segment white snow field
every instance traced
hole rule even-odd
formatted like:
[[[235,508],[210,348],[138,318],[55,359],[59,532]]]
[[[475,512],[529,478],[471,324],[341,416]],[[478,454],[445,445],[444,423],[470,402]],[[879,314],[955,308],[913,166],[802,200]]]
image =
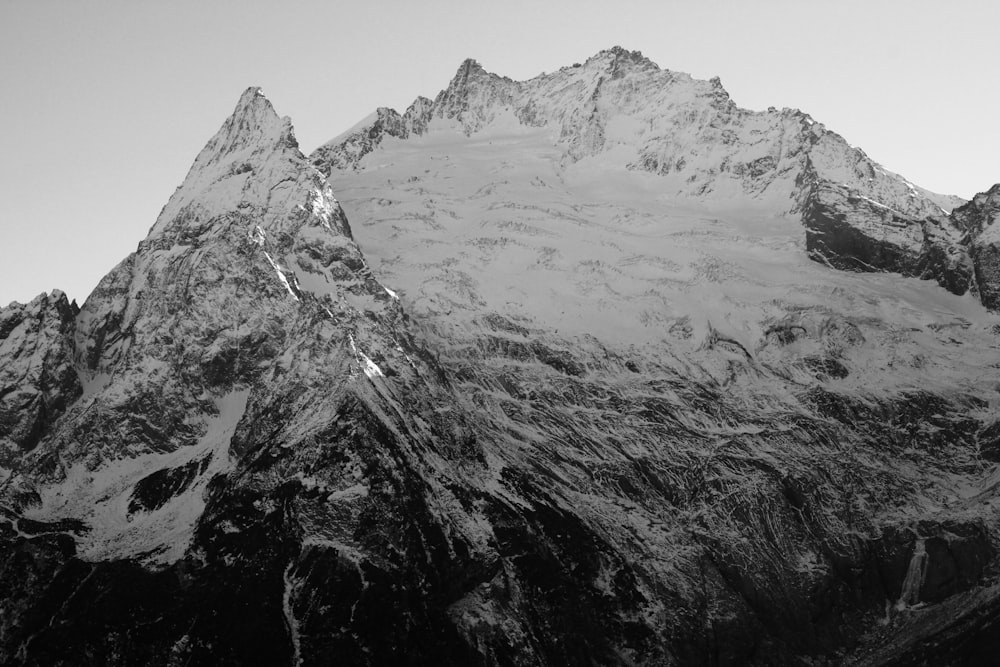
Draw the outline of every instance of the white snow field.
[[[497,123],[467,137],[452,120],[434,119],[427,133],[404,140],[388,137],[353,170],[333,171],[330,181],[352,225],[356,239],[377,277],[398,293],[406,309],[440,327],[460,329],[490,311],[545,329],[570,343],[593,337],[610,347],[656,347],[667,342],[674,352],[700,348],[712,329],[754,352],[769,326],[789,312],[813,309],[835,312],[880,329],[897,343],[857,349],[857,372],[842,382],[866,384],[875,376],[880,387],[912,382],[913,367],[897,372],[895,355],[921,355],[936,362],[928,379],[962,383],[994,373],[988,327],[999,320],[970,296],[955,296],[933,282],[884,273],[848,273],[809,260],[804,249],[804,228],[790,209],[787,191],[751,196],[735,190],[698,197],[673,194],[662,176],[625,168],[614,150],[568,163],[546,128],[529,128],[513,122]],[[979,345],[956,347],[942,331],[978,339]]]

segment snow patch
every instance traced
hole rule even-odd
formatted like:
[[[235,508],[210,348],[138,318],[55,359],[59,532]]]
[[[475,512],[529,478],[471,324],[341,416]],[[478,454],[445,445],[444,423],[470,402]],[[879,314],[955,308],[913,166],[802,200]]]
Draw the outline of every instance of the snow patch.
[[[34,539],[38,535],[35,535],[23,532],[19,527],[17,520],[9,518],[0,514],[0,521],[6,521],[9,526],[18,536],[28,540]],[[9,512],[9,508],[6,508]]]
[[[302,665],[301,648],[301,642],[298,622],[293,611],[291,597],[293,583],[291,577],[291,571],[293,567],[293,563],[289,563],[285,569],[283,575],[284,588],[282,602],[283,612],[290,639],[293,649],[293,657],[292,664],[296,666]]]
[[[349,334],[349,339],[351,348],[358,362],[366,376],[371,379],[378,377],[384,377],[384,375],[378,366],[366,355],[358,349],[354,339],[353,334]]]
[[[363,369],[367,377],[371,378],[384,376],[380,369],[372,360],[362,353],[360,354],[364,363]]]
[[[919,604],[920,591],[926,578],[927,568],[927,556],[925,539],[921,538],[916,540],[913,553],[903,585],[901,595],[895,607],[900,610],[915,606]]]
[[[902,217],[905,217],[904,214],[897,210],[882,203],[868,197],[858,194],[857,196],[862,199],[876,206],[881,208],[886,209]]]
[[[297,296],[287,278],[282,270],[269,254],[265,250],[264,254],[265,256],[276,272],[281,282],[292,297],[297,301],[299,301],[299,297]]]
[[[197,443],[166,453],[151,453],[110,462],[92,471],[81,461],[68,468],[64,481],[38,489],[41,504],[24,512],[26,518],[49,522],[65,519],[79,519],[89,526],[89,532],[77,538],[77,556],[86,561],[136,559],[150,566],[166,566],[182,558],[194,536],[195,526],[205,510],[204,495],[210,480],[233,469],[229,454],[229,445],[236,428],[245,411],[250,390],[240,389],[215,400],[218,415],[204,417],[205,431]],[[152,473],[206,460],[207,466],[186,490],[168,500],[156,510],[129,512],[136,485]]]
[[[313,214],[320,218],[324,227],[332,231],[330,221],[333,217],[335,209],[338,204],[329,187],[323,190],[317,189],[313,191],[313,197],[311,202],[311,206]]]
[[[250,241],[261,247],[265,244],[266,237],[265,233],[258,224],[251,232],[248,232],[248,237]]]
[[[328,495],[327,500],[330,502],[352,500],[360,498],[367,497],[369,493],[369,488],[365,485],[359,483],[347,488],[336,491]]]

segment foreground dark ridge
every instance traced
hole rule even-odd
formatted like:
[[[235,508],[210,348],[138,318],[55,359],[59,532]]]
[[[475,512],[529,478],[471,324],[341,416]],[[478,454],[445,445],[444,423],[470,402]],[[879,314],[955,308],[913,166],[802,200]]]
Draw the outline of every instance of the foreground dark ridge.
[[[453,267],[434,294],[440,309],[407,316],[405,293],[417,285],[388,285],[370,270],[327,179],[300,152],[287,119],[280,119],[258,89],[248,88],[137,250],[110,273],[79,311],[58,293],[0,311],[0,662],[5,664],[941,664],[988,660],[995,654],[997,588],[996,462],[1000,460],[995,318],[937,295],[936,310],[887,309],[862,281],[838,282],[820,302],[783,294],[758,313],[753,328],[699,325],[694,314],[656,323],[656,344],[563,334],[518,312],[493,310],[482,286]],[[574,70],[654,71],[632,54],[612,49]],[[541,208],[506,208],[506,195],[483,192],[492,210],[523,210],[524,232],[545,231]],[[888,277],[878,289],[935,296],[940,289]],[[988,199],[973,201],[968,230],[990,210]],[[430,174],[406,186],[439,189]],[[444,226],[429,212],[405,219]],[[383,183],[374,201],[402,193]],[[543,212],[565,222],[562,201]],[[434,244],[406,248],[418,261]],[[479,75],[470,63],[458,83]]]

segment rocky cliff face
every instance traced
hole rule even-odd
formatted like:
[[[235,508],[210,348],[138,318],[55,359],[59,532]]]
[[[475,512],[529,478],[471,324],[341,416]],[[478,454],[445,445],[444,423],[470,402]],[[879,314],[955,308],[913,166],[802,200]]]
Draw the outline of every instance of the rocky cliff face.
[[[970,250],[975,279],[983,304],[992,310],[1000,310],[1000,227],[997,223],[1000,218],[1000,184],[991,187],[987,192],[977,194],[972,201],[960,208],[955,210],[952,216],[957,227],[964,232],[964,239]]]
[[[423,134],[426,130],[432,104],[429,99],[420,97],[401,115],[393,109],[382,107],[351,129],[317,149],[311,156],[313,163],[328,169],[344,169],[354,167],[367,155],[377,148],[385,137],[406,139],[413,135]]]
[[[798,215],[827,184],[802,173],[833,173],[821,157],[842,147],[795,111],[754,115],[735,108],[717,85],[662,72],[642,57],[616,49],[532,82],[511,83],[467,61],[448,90],[400,115],[384,110],[307,159],[259,89],[248,88],[137,249],[104,279],[79,312],[59,294],[0,310],[0,557],[0,662],[7,664],[509,664],[516,665],[885,663],[929,654],[942,663],[993,656],[998,587],[996,317],[928,281],[837,271],[807,260]],[[928,245],[935,202],[919,192],[882,221],[900,226],[885,247],[855,249],[923,270]],[[691,131],[629,144],[638,131],[611,104],[620,95],[658,124],[638,84],[648,77],[663,87],[652,96]],[[746,165],[774,146],[764,128],[780,128],[781,141],[813,131],[813,148],[780,149],[760,181],[745,167],[720,170],[715,158]],[[897,187],[888,174],[831,201],[827,211],[857,206]],[[642,151],[660,145],[673,162],[669,172],[641,161]]]
[[[28,304],[13,304],[0,311],[0,431],[3,435],[3,460],[16,457],[19,452],[33,448],[63,411],[79,396],[81,388],[74,364],[74,319],[79,311],[75,303],[70,303],[62,292],[57,291],[49,295],[41,295]]]
[[[821,181],[814,184],[806,197],[801,217],[806,230],[806,247],[811,257],[842,270],[855,271],[892,271],[903,275],[935,280],[943,287],[956,294],[964,294],[969,288],[973,277],[972,262],[967,249],[960,241],[961,233],[943,213],[922,218],[912,217],[857,193],[844,185]]]

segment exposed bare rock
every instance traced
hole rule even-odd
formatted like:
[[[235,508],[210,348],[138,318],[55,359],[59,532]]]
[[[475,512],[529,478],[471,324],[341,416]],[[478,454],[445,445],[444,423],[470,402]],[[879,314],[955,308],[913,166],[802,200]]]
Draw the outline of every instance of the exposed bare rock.
[[[60,415],[80,395],[81,387],[73,361],[74,355],[73,329],[78,309],[75,303],[70,303],[62,292],[55,291],[50,294],[42,294],[27,304],[14,303],[0,310],[0,474],[11,456],[15,456],[18,450],[30,450],[36,446]]]
[[[363,120],[346,132],[315,151],[309,158],[315,165],[325,170],[332,168],[343,169],[355,167],[360,160],[377,148],[386,137],[405,139],[413,135],[420,135],[425,131],[430,117],[432,102],[426,98],[420,97],[401,115],[391,108],[381,107],[371,116]]]
[[[971,262],[959,242],[960,234],[943,214],[931,215],[922,219],[913,217],[836,184],[821,182],[815,185],[807,197],[802,215],[806,233],[806,248],[812,257],[839,269],[853,271],[892,271],[908,276],[933,279],[953,293],[965,294],[972,278]]]
[[[994,310],[1000,310],[1000,223],[1000,183],[986,192],[977,194],[971,202],[953,212],[953,218],[957,226],[965,232],[966,241],[970,247],[970,253],[974,266],[976,283],[983,304]]]

